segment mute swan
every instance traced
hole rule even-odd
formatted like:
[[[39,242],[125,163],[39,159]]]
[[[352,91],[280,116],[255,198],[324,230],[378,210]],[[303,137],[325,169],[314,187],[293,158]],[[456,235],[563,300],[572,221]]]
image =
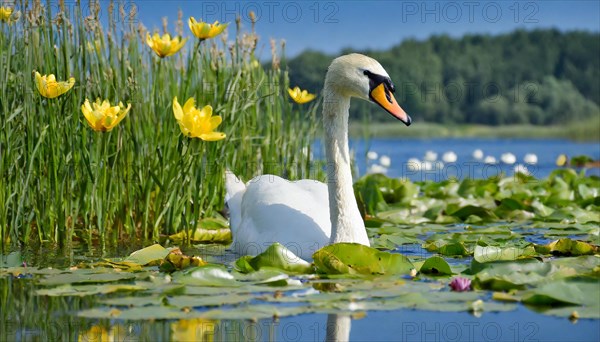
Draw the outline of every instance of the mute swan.
[[[233,241],[232,248],[239,254],[259,254],[275,242],[279,242],[302,259],[311,260],[314,252],[330,243],[345,242],[354,242],[370,246],[363,220],[359,212],[353,189],[348,142],[348,122],[350,98],[355,97],[375,102],[406,125],[410,125],[411,119],[398,104],[393,95],[395,88],[388,74],[378,62],[371,58],[360,54],[349,54],[335,59],[328,68],[324,83],[323,120],[325,131],[324,145],[326,149],[328,184],[306,179],[292,182],[273,175],[257,176],[245,185],[232,172],[226,171],[226,187]]]

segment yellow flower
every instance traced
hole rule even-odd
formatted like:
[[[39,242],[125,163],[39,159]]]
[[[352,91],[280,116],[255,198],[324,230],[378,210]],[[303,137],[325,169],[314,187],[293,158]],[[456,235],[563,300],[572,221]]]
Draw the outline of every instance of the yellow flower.
[[[55,98],[67,92],[73,87],[75,83],[75,79],[72,77],[69,78],[68,82],[57,82],[54,74],[47,75],[41,76],[39,72],[35,72],[36,85],[38,90],[41,95],[47,98]]]
[[[199,138],[206,141],[215,141],[223,139],[227,136],[223,133],[213,131],[222,123],[222,118],[219,116],[212,116],[212,108],[209,104],[200,110],[195,107],[195,101],[193,97],[187,100],[182,109],[175,96],[173,100],[173,109],[174,115],[178,122],[181,130],[184,135],[194,138]]]
[[[147,35],[146,43],[152,48],[159,57],[162,58],[173,55],[177,52],[183,47],[187,40],[187,38],[180,41],[180,37],[171,38],[170,34],[165,34],[161,37],[157,32],[153,36]]]
[[[202,40],[212,38],[222,33],[229,24],[220,24],[216,20],[213,24],[209,24],[201,21],[197,22],[194,17],[190,17],[188,23],[191,30],[196,37]]]
[[[298,87],[293,88],[295,89],[288,88],[288,92],[290,96],[296,103],[303,104],[312,101],[316,96],[315,94],[311,94],[306,90],[302,90]]]
[[[121,101],[118,106],[111,106],[108,100],[101,102],[98,98],[91,106],[88,99],[86,99],[84,104],[80,107],[90,127],[96,131],[100,131],[104,132],[112,130],[120,121],[124,119],[131,107],[129,103],[126,109]]]
[[[11,22],[11,16],[13,12],[13,9],[8,7],[0,7],[0,21]]]

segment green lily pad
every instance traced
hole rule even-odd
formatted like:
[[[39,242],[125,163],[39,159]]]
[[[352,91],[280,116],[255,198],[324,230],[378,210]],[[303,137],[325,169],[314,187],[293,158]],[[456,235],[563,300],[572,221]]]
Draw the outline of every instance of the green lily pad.
[[[228,287],[235,287],[243,285],[237,282],[232,274],[228,272],[225,266],[208,264],[208,265],[191,268],[173,273],[173,279],[178,282],[187,285],[207,286]]]
[[[39,283],[43,285],[60,285],[67,284],[90,283],[102,283],[115,282],[117,281],[137,278],[135,274],[123,272],[117,273],[118,272],[111,273],[107,272],[101,273],[91,273],[91,270],[81,269],[73,272],[53,275],[48,276],[39,280]]]
[[[256,296],[248,295],[232,294],[234,295],[206,296],[190,296],[186,295],[180,296],[174,296],[167,299],[168,304],[172,306],[180,308],[189,307],[209,307],[226,305],[239,304],[247,302],[254,298]]]
[[[546,306],[559,305],[585,305],[595,307],[600,311],[600,283],[596,282],[579,282],[563,280],[544,284],[523,294],[522,301],[527,304],[534,305],[542,305]]]
[[[545,246],[548,252],[553,254],[564,255],[585,255],[594,254],[598,252],[598,247],[582,241],[573,240],[569,238],[563,238],[552,242]]]
[[[49,289],[39,289],[35,291],[36,295],[45,296],[77,296],[81,297],[86,296],[112,293],[122,291],[139,291],[147,289],[141,285],[121,284],[106,284],[104,285],[79,285],[75,286],[69,285],[65,285]]]
[[[16,251],[16,252],[9,253],[8,255],[0,255],[0,268],[18,267],[22,265],[23,265],[22,257],[20,252]]]
[[[331,274],[372,275],[383,275],[406,274],[415,268],[405,256],[395,253],[382,252],[370,247],[355,243],[338,243],[323,247],[312,255],[318,273]]]
[[[284,246],[278,243],[274,243],[262,253],[254,257],[249,256],[245,256],[238,259],[235,264],[236,268],[241,272],[245,273],[257,271],[265,267],[280,269],[286,272],[299,274],[312,273],[313,269],[312,265],[296,255]]]
[[[503,247],[489,246],[483,247],[479,245],[475,247],[474,254],[474,258],[477,262],[482,263],[500,261],[508,261],[520,259],[525,258],[529,258],[537,255],[536,251],[533,245],[526,246],[525,248],[513,247]]]
[[[154,262],[158,262],[164,259],[170,252],[159,244],[155,244],[153,245],[134,252],[129,256],[121,261],[125,262],[129,262],[141,265],[147,265]]]
[[[453,274],[449,264],[442,258],[437,256],[434,256],[427,259],[421,267],[419,272],[426,274],[437,275],[451,275]]]

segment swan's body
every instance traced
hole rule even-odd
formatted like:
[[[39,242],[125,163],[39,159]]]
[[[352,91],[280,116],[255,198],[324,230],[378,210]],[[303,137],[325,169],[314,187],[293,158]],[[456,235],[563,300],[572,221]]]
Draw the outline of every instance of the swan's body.
[[[403,122],[410,125],[410,118],[398,105],[393,97],[394,87],[385,70],[373,59],[357,53],[336,58],[329,67],[324,84],[323,120],[325,131],[324,145],[326,149],[328,185],[314,180],[303,180],[291,182],[272,175],[259,176],[250,181],[247,186],[231,173],[227,172],[226,183],[234,250],[241,255],[258,254],[275,242],[279,242],[304,260],[310,260],[314,252],[330,243],[345,242],[354,242],[369,246],[369,241],[354,195],[348,147],[348,121],[350,96],[374,101]]]

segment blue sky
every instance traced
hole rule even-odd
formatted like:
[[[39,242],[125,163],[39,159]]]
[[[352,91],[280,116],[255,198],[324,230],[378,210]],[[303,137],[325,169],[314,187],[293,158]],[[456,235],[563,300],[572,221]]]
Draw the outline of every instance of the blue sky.
[[[258,15],[257,32],[261,38],[258,49],[259,57],[270,58],[269,38],[285,39],[287,56],[293,56],[307,48],[337,54],[342,48],[365,49],[386,49],[408,38],[424,39],[433,34],[448,34],[455,37],[468,33],[503,33],[519,28],[529,29],[554,27],[563,30],[578,29],[599,32],[600,28],[600,0],[526,1],[351,1],[203,1],[195,0],[177,1],[135,0],[140,19],[149,29],[162,27],[161,18],[167,15],[171,31],[177,16],[178,7],[183,10],[185,21],[190,16],[207,21],[231,22],[230,30],[235,30],[234,20],[237,13],[241,14],[246,30],[250,27],[248,15],[252,10]]]

